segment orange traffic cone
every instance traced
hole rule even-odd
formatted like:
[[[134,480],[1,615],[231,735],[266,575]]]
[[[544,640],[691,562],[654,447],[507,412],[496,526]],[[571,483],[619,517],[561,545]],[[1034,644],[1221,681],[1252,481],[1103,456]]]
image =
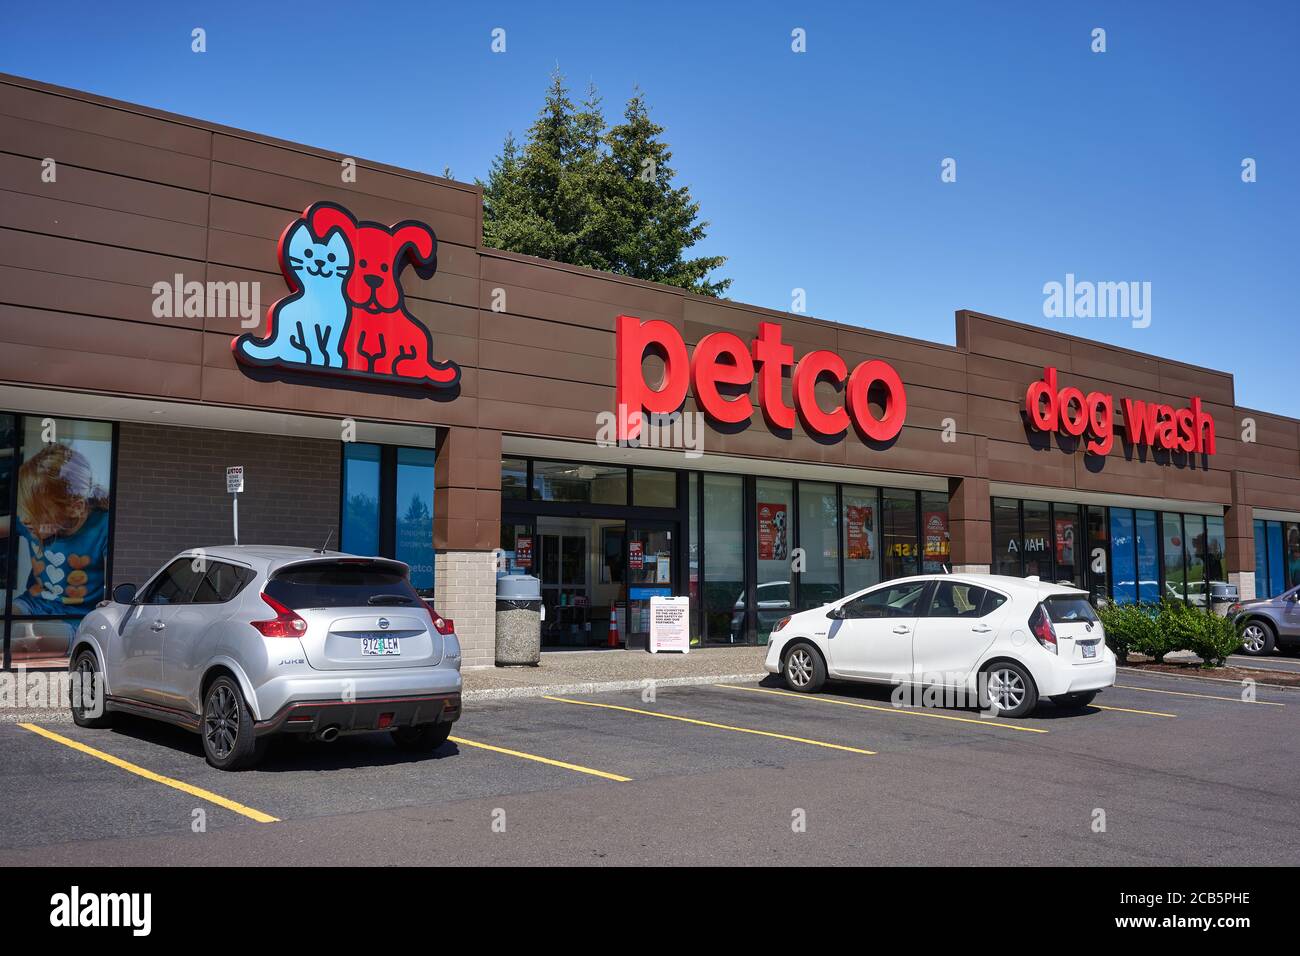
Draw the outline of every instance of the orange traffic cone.
[[[617,617],[616,613],[611,612],[609,626],[607,646],[613,648],[619,646],[619,637]]]

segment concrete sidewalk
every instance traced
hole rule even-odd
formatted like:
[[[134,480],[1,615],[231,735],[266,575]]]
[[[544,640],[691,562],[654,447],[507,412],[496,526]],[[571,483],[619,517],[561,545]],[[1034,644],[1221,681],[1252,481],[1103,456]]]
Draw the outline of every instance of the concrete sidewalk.
[[[544,651],[540,665],[533,667],[492,667],[467,669],[463,674],[464,698],[471,701],[537,696],[560,693],[576,694],[639,688],[647,678],[661,686],[710,684],[721,681],[754,680],[767,675],[762,666],[767,647],[738,646],[729,647],[693,648],[688,654],[674,653],[651,654],[645,651],[623,650]]]

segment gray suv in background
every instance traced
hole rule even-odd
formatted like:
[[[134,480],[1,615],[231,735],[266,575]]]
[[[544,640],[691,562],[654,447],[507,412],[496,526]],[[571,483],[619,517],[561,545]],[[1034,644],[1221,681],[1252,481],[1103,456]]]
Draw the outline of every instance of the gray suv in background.
[[[1275,597],[1236,603],[1229,608],[1227,615],[1241,627],[1244,653],[1255,656],[1272,653],[1275,648],[1293,647],[1300,643],[1300,585],[1290,589]]]
[[[287,547],[223,546],[181,552],[140,588],[123,583],[82,622],[73,641],[69,665],[83,687],[101,677],[102,702],[74,695],[73,720],[84,728],[106,726],[119,711],[169,722],[199,733],[208,762],[219,769],[236,770],[254,765],[275,733],[307,734],[328,742],[343,734],[387,732],[401,749],[429,752],[445,742],[461,708],[460,646],[452,623],[425,604],[411,584],[407,565],[393,560]]]

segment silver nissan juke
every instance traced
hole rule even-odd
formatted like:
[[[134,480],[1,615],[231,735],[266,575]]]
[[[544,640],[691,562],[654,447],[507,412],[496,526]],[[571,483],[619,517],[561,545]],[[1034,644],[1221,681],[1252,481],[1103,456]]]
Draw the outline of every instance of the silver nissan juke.
[[[78,695],[71,706],[73,719],[80,727],[105,727],[119,711],[173,723],[199,733],[208,763],[232,771],[254,766],[274,733],[299,733],[330,741],[342,734],[389,732],[400,749],[429,752],[445,742],[461,708],[461,652],[452,621],[437,614],[413,589],[406,564],[388,559],[276,546],[222,546],[181,552],[140,588],[123,583],[81,623],[73,642],[69,664],[80,685],[100,688],[101,698]]]

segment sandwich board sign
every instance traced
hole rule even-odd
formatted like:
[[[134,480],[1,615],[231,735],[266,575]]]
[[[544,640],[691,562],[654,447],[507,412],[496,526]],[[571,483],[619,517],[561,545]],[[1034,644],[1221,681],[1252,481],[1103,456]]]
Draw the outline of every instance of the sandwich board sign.
[[[681,596],[651,596],[650,604],[649,652],[656,653],[663,651],[678,651],[689,654],[690,643],[689,634],[689,597]]]

